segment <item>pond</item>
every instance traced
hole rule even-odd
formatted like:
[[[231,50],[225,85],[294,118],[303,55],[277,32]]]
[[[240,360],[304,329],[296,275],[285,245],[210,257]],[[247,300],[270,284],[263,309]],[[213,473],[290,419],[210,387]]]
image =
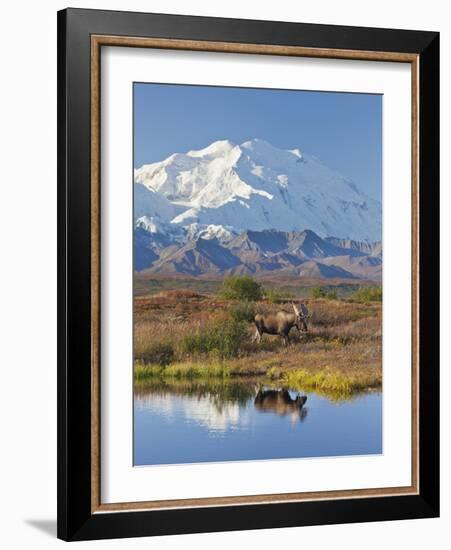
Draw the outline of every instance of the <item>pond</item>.
[[[328,397],[309,392],[301,392],[248,380],[189,381],[181,380],[171,382],[157,380],[134,389],[134,465],[150,465],[207,462],[378,454],[382,453],[382,392],[370,392],[350,397]]]

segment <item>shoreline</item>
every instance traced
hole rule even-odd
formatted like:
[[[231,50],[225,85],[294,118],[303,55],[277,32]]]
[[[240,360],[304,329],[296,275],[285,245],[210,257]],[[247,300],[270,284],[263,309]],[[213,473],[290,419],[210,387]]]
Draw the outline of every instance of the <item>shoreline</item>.
[[[272,385],[288,386],[294,390],[311,391],[324,394],[337,394],[346,395],[377,390],[382,391],[382,374],[345,373],[330,367],[319,369],[300,368],[283,370],[272,367],[266,369],[257,366],[253,369],[239,370],[226,362],[209,363],[183,362],[165,366],[146,364],[137,361],[134,366],[134,387],[160,380],[167,382],[176,381],[201,381],[206,383],[210,380],[223,380],[237,382],[243,382],[251,380],[265,382]]]

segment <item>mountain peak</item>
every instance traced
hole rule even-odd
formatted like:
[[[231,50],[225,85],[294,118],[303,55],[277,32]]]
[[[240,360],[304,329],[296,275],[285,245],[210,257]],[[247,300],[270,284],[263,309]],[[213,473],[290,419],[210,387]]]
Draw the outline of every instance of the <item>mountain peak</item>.
[[[161,215],[162,220],[184,227],[193,224],[228,227],[234,234],[246,230],[261,231],[271,229],[288,232],[309,228],[321,237],[335,235],[340,238],[377,241],[381,240],[381,204],[360,191],[358,186],[311,155],[303,155],[299,149],[281,149],[260,138],[255,138],[238,145],[227,139],[216,141],[202,149],[172,155],[165,160],[141,167],[135,171],[135,214],[151,216]],[[148,198],[145,208],[140,208],[140,202],[144,199],[138,197],[141,186],[156,193],[161,200],[161,208],[151,210],[151,194],[140,193]]]
[[[263,139],[259,138],[254,138],[241,144],[241,148],[246,150],[246,152],[253,152],[261,154],[278,155],[287,155],[296,157],[296,159],[302,159],[303,156],[299,148],[291,149],[282,149],[273,145],[267,141]]]
[[[182,274],[215,276],[219,275],[251,273],[257,275],[264,275],[269,273],[273,276],[336,278],[362,278],[380,281],[382,273],[382,259],[373,255],[364,246],[368,243],[358,243],[354,241],[343,242],[343,247],[337,246],[310,231],[294,232],[283,232],[272,230],[254,231],[248,230],[229,238],[222,239],[217,227],[205,237],[201,232],[186,234],[181,238],[177,233],[165,234],[155,230],[151,220],[138,220],[135,229],[135,269],[149,273],[167,274],[176,273]],[[358,249],[358,244],[362,245],[362,250]]]
[[[242,143],[241,147],[248,149],[256,148],[258,147],[275,149],[275,147],[267,141],[260,138],[254,138],[252,139]]]
[[[229,152],[237,146],[232,142],[226,139],[224,140],[219,140],[212,143],[206,147],[202,149],[198,150],[192,150],[187,153],[187,156],[197,158],[195,157],[212,156],[219,156]]]
[[[304,158],[299,148],[296,148],[289,151],[292,153],[292,154],[300,159]]]

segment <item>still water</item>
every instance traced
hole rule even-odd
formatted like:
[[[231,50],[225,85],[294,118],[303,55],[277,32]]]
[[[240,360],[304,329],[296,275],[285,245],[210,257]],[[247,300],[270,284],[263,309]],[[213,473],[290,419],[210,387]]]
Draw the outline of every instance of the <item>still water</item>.
[[[135,389],[134,400],[134,465],[147,465],[286,458],[293,458],[377,454],[382,453],[382,394],[378,392],[367,393],[345,400],[338,398],[329,398],[312,393],[300,392],[274,386],[270,388],[254,381],[238,382],[221,381],[202,382],[177,381],[171,383],[156,381],[144,387]],[[300,395],[307,395],[307,400],[304,405],[302,398],[295,399]]]

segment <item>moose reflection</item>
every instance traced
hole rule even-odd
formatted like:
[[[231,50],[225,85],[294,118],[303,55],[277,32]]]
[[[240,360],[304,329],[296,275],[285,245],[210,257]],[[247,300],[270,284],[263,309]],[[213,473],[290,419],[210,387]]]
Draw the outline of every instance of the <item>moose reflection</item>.
[[[307,411],[303,408],[307,400],[307,396],[298,395],[293,399],[287,389],[274,390],[270,389],[265,390],[259,389],[254,401],[255,408],[263,412],[274,412],[280,416],[291,415],[299,416],[302,421],[306,417]]]

